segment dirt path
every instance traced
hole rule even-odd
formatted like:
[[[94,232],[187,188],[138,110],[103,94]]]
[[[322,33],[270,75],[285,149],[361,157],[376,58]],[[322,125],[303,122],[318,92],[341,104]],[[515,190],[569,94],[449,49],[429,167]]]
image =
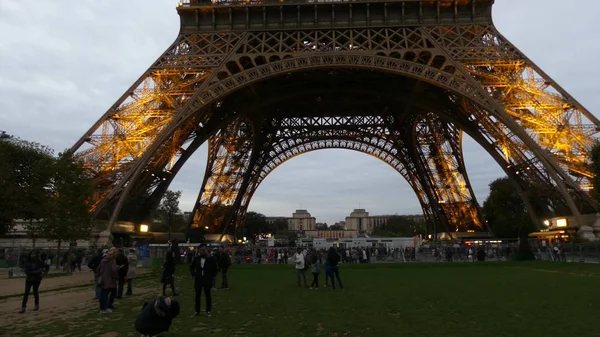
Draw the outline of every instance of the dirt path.
[[[76,272],[71,275],[48,278],[43,279],[39,290],[44,292],[59,289],[63,289],[67,287],[71,287],[82,286],[88,283],[92,288],[93,278],[93,273],[90,271],[84,271],[80,272]],[[0,297],[11,296],[22,296],[24,292],[25,278],[15,278],[11,279],[5,278],[0,278]],[[150,272],[147,268],[138,268],[136,274],[140,276]]]
[[[32,311],[34,299],[31,295],[28,302],[28,311],[24,314],[19,314],[18,312],[21,306],[21,297],[16,297],[0,300],[0,317],[2,317],[3,326],[11,328],[11,335],[16,336],[51,325],[59,321],[64,321],[77,322],[78,318],[98,311],[98,302],[92,298],[94,297],[93,289],[84,287],[77,288],[40,294],[40,311],[36,312]],[[126,297],[121,301],[126,301],[130,303],[141,300],[145,297],[156,292],[156,289],[140,288],[134,288],[134,296]],[[46,335],[42,332],[38,337],[47,336],[53,336],[52,334]],[[116,300],[115,304],[118,308],[120,300]],[[119,316],[118,310],[114,316]]]

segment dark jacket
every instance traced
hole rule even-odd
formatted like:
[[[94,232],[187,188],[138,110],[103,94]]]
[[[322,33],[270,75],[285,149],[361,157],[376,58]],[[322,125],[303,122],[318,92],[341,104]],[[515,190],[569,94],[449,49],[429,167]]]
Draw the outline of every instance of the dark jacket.
[[[212,279],[217,275],[218,266],[217,259],[213,256],[208,255],[204,257],[200,256],[196,256],[190,266],[190,271],[191,275],[195,278],[195,282],[200,284],[207,285],[212,285]],[[201,265],[202,258],[205,258],[204,266]]]
[[[118,272],[118,268],[114,258],[110,258],[106,255],[102,260],[97,270],[97,274],[101,281],[100,287],[104,289],[110,289],[117,288]]]
[[[332,269],[338,266],[340,259],[340,257],[338,253],[336,252],[329,252],[328,255],[327,260],[326,260],[330,268],[332,268]]]
[[[34,259],[26,261],[24,267],[24,271],[26,275],[26,280],[32,282],[41,282],[43,275],[43,273],[47,273],[49,270],[49,266],[42,261],[38,259]]]
[[[174,255],[172,251],[168,251],[165,257],[165,260],[163,264],[162,269],[161,283],[165,284],[169,284],[173,282],[174,282],[175,268],[175,264]]]
[[[95,271],[99,265],[102,259],[102,255],[100,254],[96,254],[98,255],[93,256],[91,260],[90,260],[88,264],[88,268]]]
[[[231,265],[231,259],[228,253],[226,252],[219,252],[218,259],[218,267],[223,270],[227,270]]]
[[[124,254],[120,253],[117,255],[115,259],[116,263],[119,268],[118,272],[119,278],[124,278],[127,274],[129,265],[127,257]]]
[[[164,303],[165,298],[160,295],[157,299],[149,303],[144,304],[142,310],[135,320],[135,327],[138,332],[145,335],[157,335],[163,332],[167,332],[172,324],[172,320],[178,315],[178,310],[174,310],[174,308],[170,308]]]

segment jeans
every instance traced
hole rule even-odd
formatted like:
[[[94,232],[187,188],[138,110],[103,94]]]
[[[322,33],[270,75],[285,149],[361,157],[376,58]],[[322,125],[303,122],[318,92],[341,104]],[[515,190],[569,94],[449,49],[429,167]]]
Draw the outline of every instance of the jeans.
[[[39,288],[41,281],[34,281],[26,280],[25,287],[25,292],[23,298],[22,304],[22,308],[25,308],[27,304],[29,295],[30,294],[30,290],[33,286],[33,293],[35,302],[35,306],[38,307],[39,305]]]
[[[308,287],[306,276],[306,271],[303,269],[296,269],[297,273],[297,283],[298,287],[301,287],[301,277],[303,280],[305,288],[306,287]]]
[[[318,285],[319,273],[314,273],[313,271],[312,276],[313,274],[313,280],[311,284],[311,287],[318,288]]]
[[[125,276],[120,276],[118,277],[117,292],[117,298],[122,298],[124,289],[125,281]]]
[[[94,276],[95,294],[95,299],[99,300],[101,297],[101,290],[102,288],[98,286],[99,277],[95,275]]]
[[[212,308],[212,303],[211,284],[202,283],[202,282],[195,281],[195,311],[199,313],[200,312],[201,304],[202,290],[206,298],[206,312],[210,312]]]
[[[337,279],[340,287],[342,290],[343,288],[343,287],[339,274],[339,268],[338,266],[334,266],[330,268],[333,274],[331,277],[331,280],[333,289],[335,289],[335,280],[333,276],[334,274]]]
[[[100,310],[104,311],[105,310],[113,307],[113,305],[116,293],[116,289],[115,288],[111,288],[107,289],[101,288],[100,306]]]

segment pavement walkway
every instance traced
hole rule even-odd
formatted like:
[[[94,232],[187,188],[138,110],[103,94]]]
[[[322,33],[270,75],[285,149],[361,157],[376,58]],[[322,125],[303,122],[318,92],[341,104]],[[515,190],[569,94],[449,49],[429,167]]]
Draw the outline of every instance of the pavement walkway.
[[[40,286],[40,291],[49,291],[88,284],[93,288],[93,275],[92,271],[87,270],[80,272],[75,272],[71,275],[44,278]],[[24,293],[25,283],[25,277],[13,278],[8,278],[8,271],[3,269],[0,273],[0,297],[13,296],[20,296]],[[145,268],[137,268],[136,274],[139,276],[151,271]],[[51,274],[62,272],[59,270],[50,270]]]

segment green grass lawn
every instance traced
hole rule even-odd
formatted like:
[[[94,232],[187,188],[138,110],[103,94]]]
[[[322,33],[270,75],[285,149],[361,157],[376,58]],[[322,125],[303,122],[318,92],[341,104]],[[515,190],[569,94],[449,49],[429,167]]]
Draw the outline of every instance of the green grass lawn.
[[[193,286],[185,265],[179,266],[177,283],[183,310],[166,336],[385,336],[525,336],[529,337],[566,336],[598,336],[596,324],[600,307],[599,295],[600,265],[579,264],[491,262],[487,263],[342,265],[340,273],[345,286],[343,290],[324,288],[314,291],[296,287],[294,267],[272,265],[250,266],[234,266],[229,273],[231,290],[213,292],[213,317],[189,317],[193,312]],[[117,301],[117,311],[109,315],[98,315],[98,309],[92,307],[86,315],[70,321],[53,321],[47,325],[40,325],[21,336],[36,335],[99,336],[140,336],[133,330],[133,322],[140,308],[142,297]],[[156,277],[140,280],[137,286],[160,288],[158,270]]]

